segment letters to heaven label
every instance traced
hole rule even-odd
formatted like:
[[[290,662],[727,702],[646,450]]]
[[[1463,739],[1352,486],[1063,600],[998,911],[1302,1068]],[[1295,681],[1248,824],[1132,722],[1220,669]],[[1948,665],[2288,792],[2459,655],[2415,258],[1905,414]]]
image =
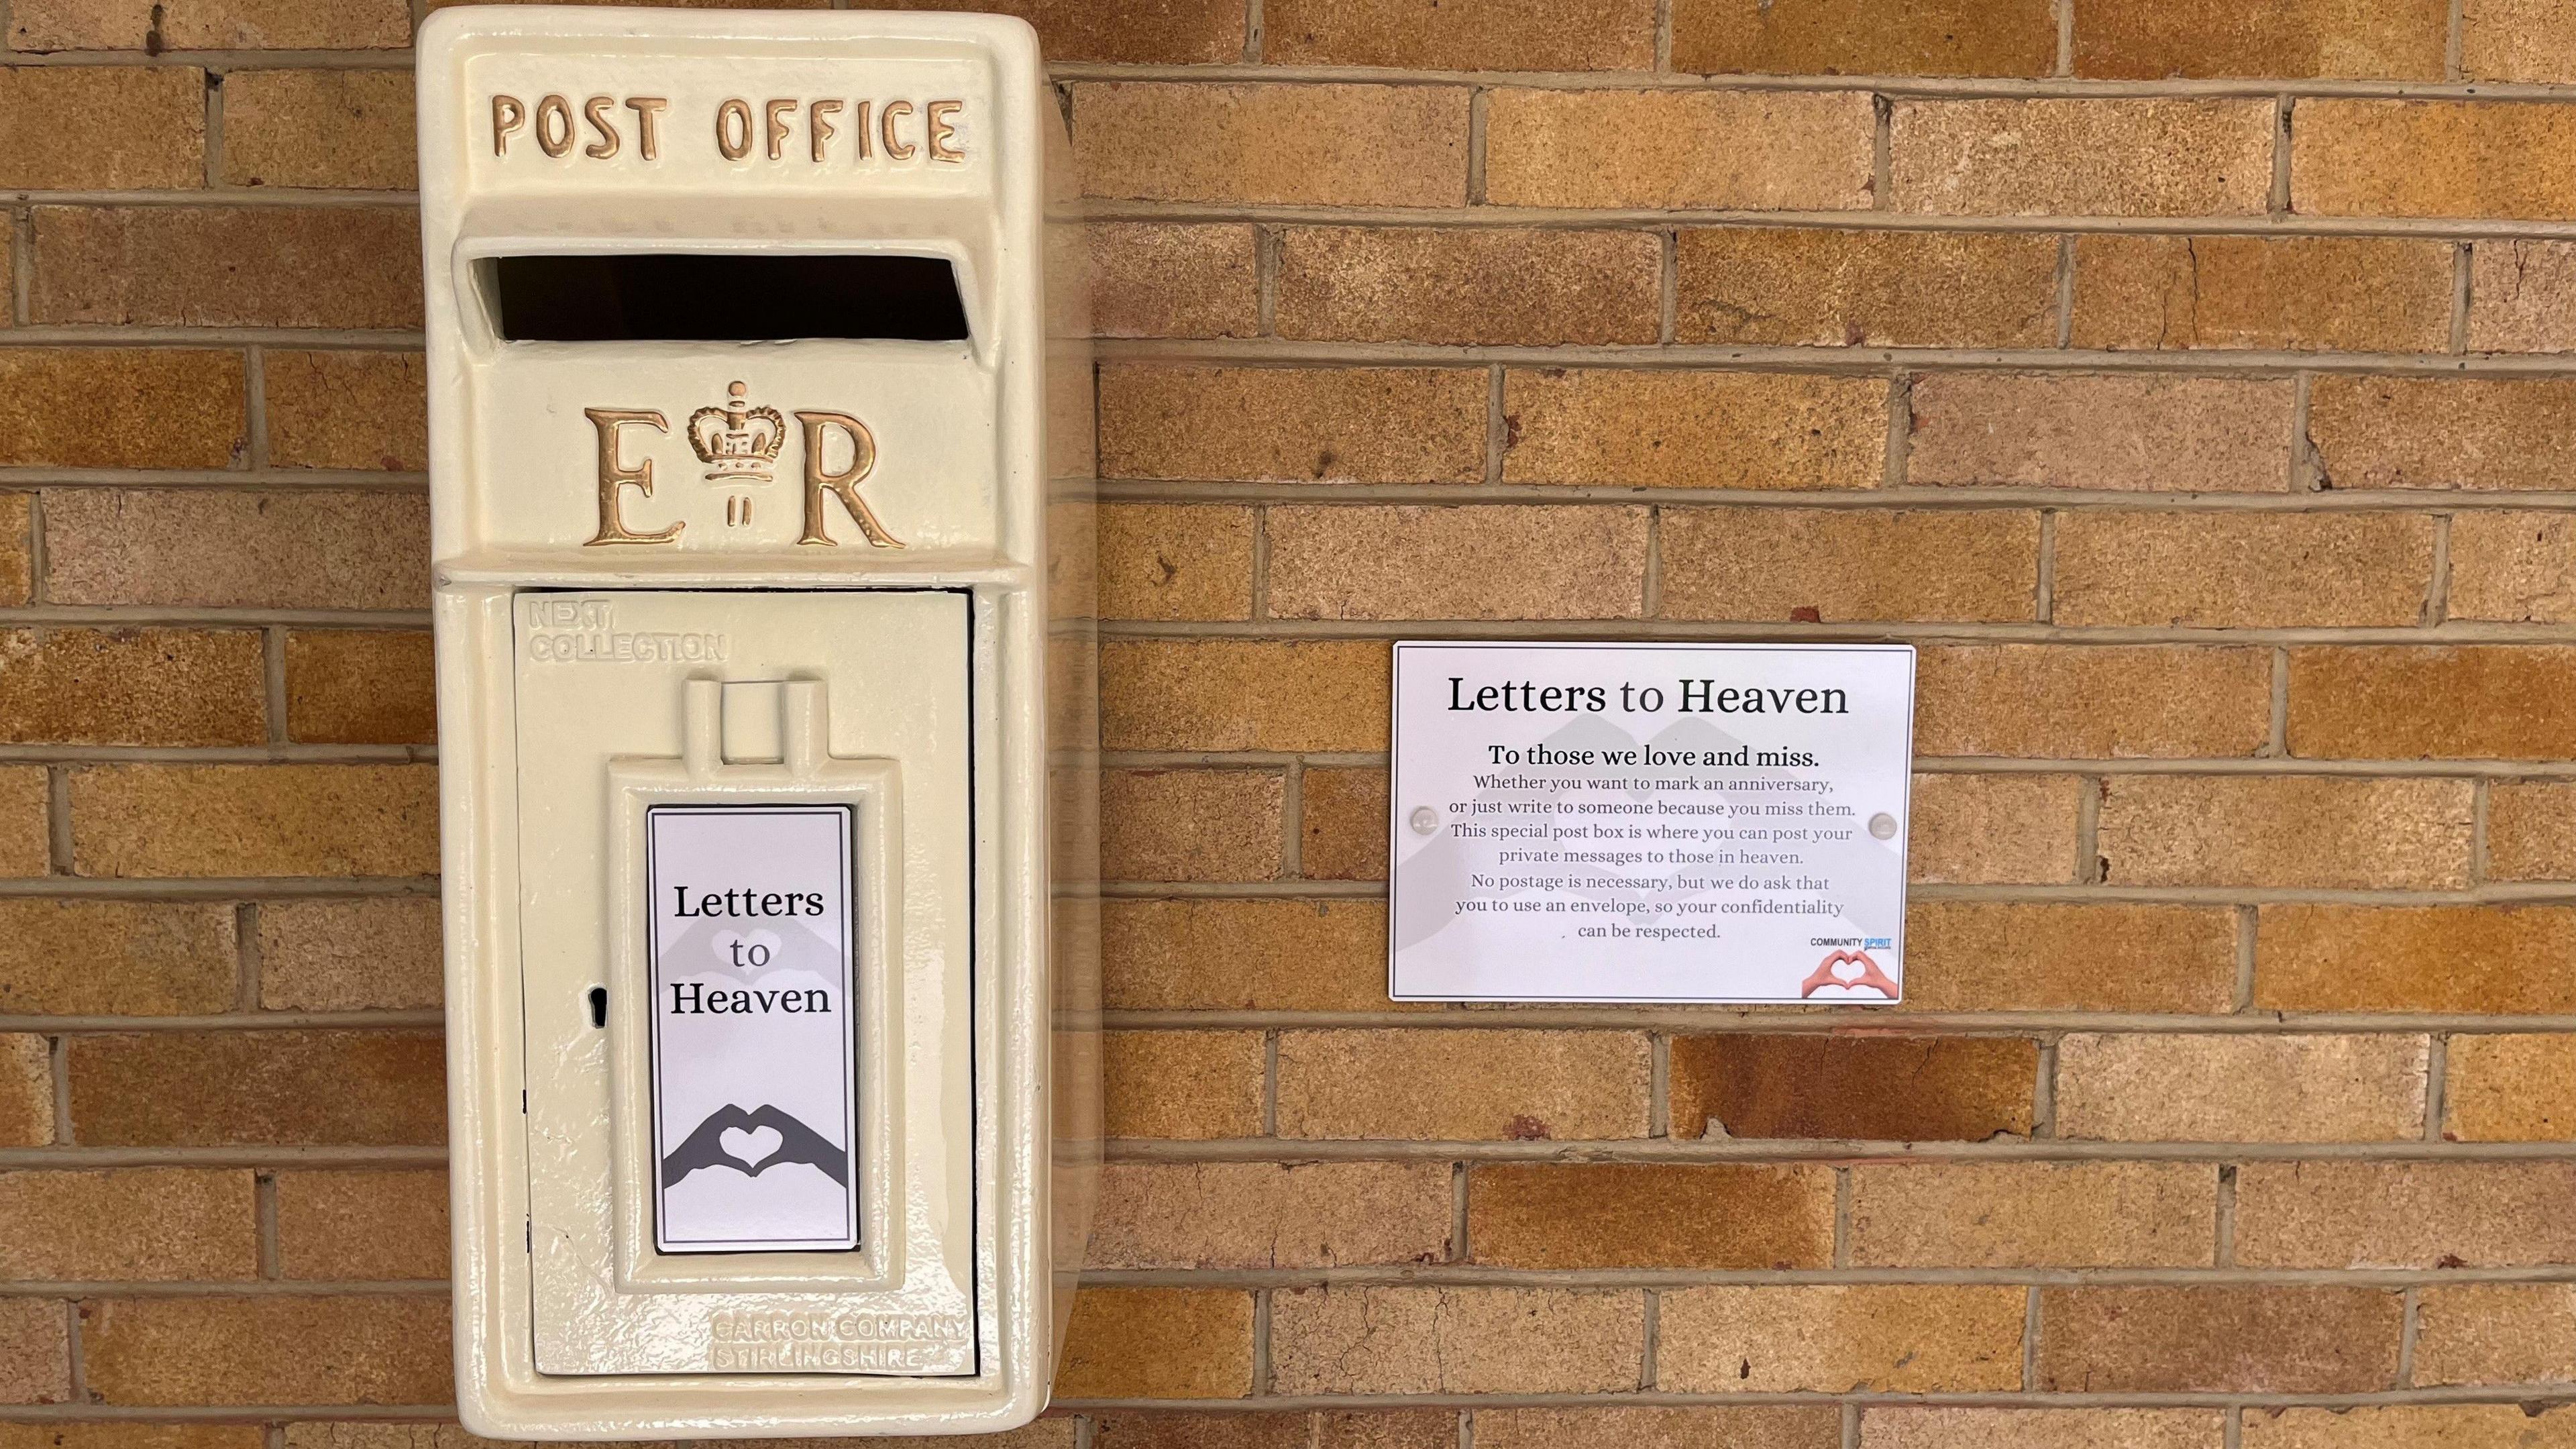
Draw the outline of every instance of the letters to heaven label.
[[[1397,1000],[1636,1001],[1737,1003],[1894,1001],[1901,997],[1914,660],[1910,645],[1400,643],[1394,649],[1390,993]]]
[[[832,806],[656,806],[647,811],[652,977],[651,1050],[657,1187],[656,1246],[666,1252],[845,1250],[858,1246],[852,809]]]

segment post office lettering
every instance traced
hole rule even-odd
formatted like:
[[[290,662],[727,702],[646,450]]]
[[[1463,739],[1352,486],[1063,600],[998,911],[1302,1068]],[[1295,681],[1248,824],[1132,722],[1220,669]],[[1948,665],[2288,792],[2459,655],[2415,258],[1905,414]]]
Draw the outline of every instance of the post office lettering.
[[[722,160],[760,165],[912,167],[961,164],[968,155],[966,109],[963,100],[931,97],[736,97],[715,102],[691,129]],[[549,93],[530,96],[495,93],[488,101],[491,154],[504,159],[527,158],[530,163],[608,161],[628,155],[649,163],[663,158],[671,100],[665,96]]]

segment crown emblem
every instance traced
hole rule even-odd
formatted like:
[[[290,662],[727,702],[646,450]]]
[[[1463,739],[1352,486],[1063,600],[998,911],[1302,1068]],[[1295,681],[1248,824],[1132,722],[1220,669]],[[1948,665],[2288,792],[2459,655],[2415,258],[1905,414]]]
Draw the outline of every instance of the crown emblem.
[[[784,419],[778,411],[766,406],[752,407],[745,402],[746,385],[736,380],[728,387],[728,399],[723,405],[702,407],[690,416],[687,437],[698,459],[709,465],[704,477],[711,482],[768,483],[784,438]]]

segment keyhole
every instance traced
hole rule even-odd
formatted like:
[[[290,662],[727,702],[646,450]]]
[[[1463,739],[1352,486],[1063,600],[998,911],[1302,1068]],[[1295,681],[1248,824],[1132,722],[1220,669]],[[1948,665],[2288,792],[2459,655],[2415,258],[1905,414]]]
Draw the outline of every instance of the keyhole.
[[[588,993],[588,1001],[590,1014],[594,1027],[604,1028],[606,1021],[608,998],[607,990],[603,987],[593,987]]]

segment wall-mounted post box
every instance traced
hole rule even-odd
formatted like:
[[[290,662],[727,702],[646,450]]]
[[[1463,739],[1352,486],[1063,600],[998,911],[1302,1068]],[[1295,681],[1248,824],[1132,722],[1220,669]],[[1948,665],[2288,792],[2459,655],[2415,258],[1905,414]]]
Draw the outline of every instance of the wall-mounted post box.
[[[605,1438],[1004,1430],[1043,1408],[1077,1269],[1098,1118],[1089,1025],[1092,711],[1088,586],[1089,367],[1061,203],[1063,128],[1025,24],[987,16],[460,7],[427,22],[418,49],[431,428],[459,1404],[467,1426],[495,1437]]]

